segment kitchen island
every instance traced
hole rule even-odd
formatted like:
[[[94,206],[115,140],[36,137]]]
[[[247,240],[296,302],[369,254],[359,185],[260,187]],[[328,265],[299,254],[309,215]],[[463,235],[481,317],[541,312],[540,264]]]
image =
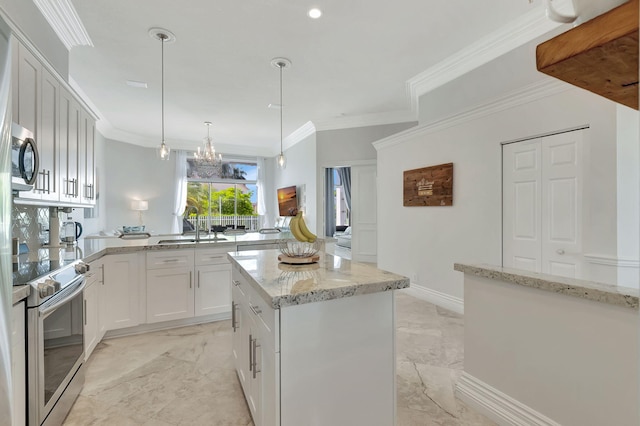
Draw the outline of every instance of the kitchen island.
[[[319,262],[307,265],[290,265],[279,263],[277,250],[229,253],[232,264],[232,302],[233,354],[236,370],[256,426],[271,425],[354,425],[358,424],[389,426],[395,424],[395,327],[394,290],[409,287],[409,280],[405,277],[380,270],[371,265],[350,261],[322,252]]]

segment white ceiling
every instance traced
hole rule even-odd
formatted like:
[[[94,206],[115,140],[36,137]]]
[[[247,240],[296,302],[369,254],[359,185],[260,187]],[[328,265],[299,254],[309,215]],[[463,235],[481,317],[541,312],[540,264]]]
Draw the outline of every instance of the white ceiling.
[[[93,42],[95,47],[74,47],[70,53],[70,76],[96,107],[103,121],[106,136],[152,147],[160,142],[160,42],[148,36],[150,27],[163,27],[174,33],[178,41],[165,45],[165,128],[167,143],[174,148],[195,149],[207,133],[203,121],[213,121],[212,135],[218,150],[227,153],[276,153],[279,149],[279,110],[266,108],[269,103],[279,104],[279,72],[269,64],[272,58],[282,56],[292,60],[292,67],[284,72],[284,137],[309,121],[331,127],[331,122],[367,115],[390,115],[408,121],[415,118],[407,88],[407,80],[444,60],[470,44],[539,6],[526,0],[467,1],[463,0],[315,0],[192,0],[185,2],[165,0],[72,0]],[[325,15],[313,21],[306,14],[311,5],[320,7]],[[130,88],[125,80],[148,82],[148,89]]]

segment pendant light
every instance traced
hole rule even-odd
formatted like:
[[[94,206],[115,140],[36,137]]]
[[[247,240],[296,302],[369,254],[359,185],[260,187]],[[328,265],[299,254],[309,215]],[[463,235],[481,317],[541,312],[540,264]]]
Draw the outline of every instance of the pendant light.
[[[283,69],[289,68],[292,62],[285,58],[275,58],[271,60],[271,65],[279,69],[280,85],[280,153],[277,158],[278,167],[283,171],[286,167],[286,163],[287,161],[283,151],[283,90],[282,75]]]
[[[161,42],[161,143],[157,148],[156,152],[159,159],[165,161],[169,161],[171,149],[166,143],[165,139],[164,122],[164,44],[166,43],[175,41],[175,36],[170,31],[159,28],[153,28],[149,30],[149,35]]]

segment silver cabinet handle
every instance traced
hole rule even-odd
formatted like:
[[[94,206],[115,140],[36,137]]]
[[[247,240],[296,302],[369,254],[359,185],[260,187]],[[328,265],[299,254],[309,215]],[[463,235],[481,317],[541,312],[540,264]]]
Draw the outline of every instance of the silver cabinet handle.
[[[237,329],[236,322],[236,305],[234,301],[232,301],[232,328],[234,333],[235,333]]]
[[[189,271],[189,287],[191,290],[192,286],[192,271]]]
[[[257,306],[255,306],[250,303],[249,302],[249,306],[252,312],[256,315],[260,315],[262,312],[262,310]]]
[[[200,270],[198,270],[197,273],[197,287],[200,288]]]
[[[87,323],[87,315],[86,311],[87,309],[86,304],[86,300],[87,299],[83,300],[83,310],[84,324],[86,327]]]
[[[50,172],[51,171],[47,170],[47,193],[51,193],[50,176]]]
[[[241,282],[240,284],[240,281],[236,280],[233,280],[233,283],[235,287],[240,286]]]
[[[178,262],[179,260],[180,259],[175,259],[175,258],[173,259],[167,259],[163,260],[163,263],[167,263]]]
[[[564,253],[566,252],[562,249],[558,249],[557,251],[556,249],[556,253],[560,255],[566,254]]]
[[[253,366],[252,352],[251,347],[252,349],[252,345],[253,339],[251,334],[249,334],[249,371],[251,371]]]
[[[257,348],[261,346],[257,344],[257,338],[253,340],[253,345],[252,349],[253,355],[252,353],[253,363],[253,377],[255,380],[257,373],[261,372],[261,370],[258,370],[257,365],[257,355],[256,357]]]

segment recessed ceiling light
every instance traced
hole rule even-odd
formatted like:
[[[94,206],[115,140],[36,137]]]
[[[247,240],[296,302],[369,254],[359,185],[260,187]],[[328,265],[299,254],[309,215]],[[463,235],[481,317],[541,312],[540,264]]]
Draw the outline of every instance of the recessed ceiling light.
[[[313,8],[308,11],[308,16],[313,19],[317,19],[321,17],[322,16],[322,12],[320,9],[316,8]]]
[[[127,80],[126,83],[129,86],[137,88],[148,88],[148,86],[146,82],[136,81],[131,80]]]

